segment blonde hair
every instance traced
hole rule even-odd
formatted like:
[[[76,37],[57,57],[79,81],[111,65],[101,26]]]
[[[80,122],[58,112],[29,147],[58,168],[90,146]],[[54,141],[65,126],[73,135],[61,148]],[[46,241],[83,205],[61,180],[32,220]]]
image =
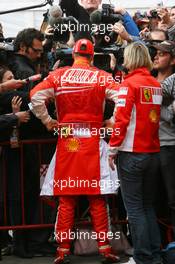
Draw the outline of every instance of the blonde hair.
[[[123,66],[127,68],[130,71],[134,70],[141,67],[145,67],[149,70],[152,70],[153,66],[153,65],[148,49],[143,43],[139,42],[133,42],[125,48],[124,53],[124,62]]]

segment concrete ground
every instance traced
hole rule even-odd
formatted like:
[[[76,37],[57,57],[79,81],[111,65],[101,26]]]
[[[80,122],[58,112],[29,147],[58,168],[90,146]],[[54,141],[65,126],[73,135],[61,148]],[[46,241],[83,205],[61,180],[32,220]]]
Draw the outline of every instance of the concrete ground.
[[[55,259],[48,257],[37,257],[30,259],[24,259],[13,256],[3,256],[3,260],[0,263],[5,264],[53,264],[53,260]],[[80,257],[75,256],[71,256],[71,264],[101,264],[99,256],[85,257],[84,256]],[[128,258],[124,257],[125,258],[121,258],[121,262],[120,263],[124,264],[127,262]]]

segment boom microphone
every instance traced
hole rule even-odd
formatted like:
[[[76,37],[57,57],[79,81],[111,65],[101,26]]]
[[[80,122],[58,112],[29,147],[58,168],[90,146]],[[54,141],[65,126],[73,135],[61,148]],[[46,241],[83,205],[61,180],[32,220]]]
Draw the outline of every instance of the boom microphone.
[[[62,9],[58,6],[54,5],[56,6],[52,6],[49,10],[48,15],[48,21],[49,25],[53,27],[54,25],[60,22],[63,15]]]

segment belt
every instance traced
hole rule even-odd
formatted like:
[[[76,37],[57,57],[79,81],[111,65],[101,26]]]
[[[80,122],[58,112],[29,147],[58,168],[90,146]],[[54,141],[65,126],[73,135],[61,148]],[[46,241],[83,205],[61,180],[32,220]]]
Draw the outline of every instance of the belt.
[[[92,131],[96,132],[95,131],[95,130],[97,131],[102,125],[102,123],[92,122],[78,122],[76,123],[59,123],[58,126],[60,133],[61,136],[66,138],[66,137],[70,136],[82,138],[88,138],[92,137]]]

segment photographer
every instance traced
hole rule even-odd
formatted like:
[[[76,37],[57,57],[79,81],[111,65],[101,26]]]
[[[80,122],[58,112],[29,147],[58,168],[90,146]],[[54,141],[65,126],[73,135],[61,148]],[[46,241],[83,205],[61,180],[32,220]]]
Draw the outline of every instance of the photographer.
[[[3,107],[4,111],[11,108],[11,101],[14,96],[18,96],[22,98],[21,110],[29,110],[29,92],[31,89],[37,82],[29,79],[38,72],[38,67],[43,49],[42,43],[43,39],[43,35],[37,30],[33,28],[28,28],[19,32],[14,43],[15,51],[14,55],[10,59],[9,66],[15,77],[16,78],[27,79],[25,83],[20,91],[8,92],[4,93],[1,99],[1,106]],[[21,175],[20,162],[23,157],[24,184],[25,220],[27,224],[31,224],[38,223],[40,218],[39,213],[40,199],[39,201],[40,183],[40,163],[38,159],[38,147],[34,144],[26,144],[24,147],[23,156],[21,154],[19,146],[15,148],[8,146],[5,149],[5,158],[10,165],[7,169],[7,179],[16,179],[16,189],[20,190],[21,182]],[[40,256],[53,254],[54,250],[48,243],[48,238],[50,234],[50,230],[35,230],[31,229],[26,231],[22,230],[18,230],[14,231],[14,254],[23,258],[30,258],[39,254]],[[54,136],[48,132],[38,119],[30,112],[31,118],[29,122],[20,126],[19,128],[19,140],[28,139],[46,138]],[[22,213],[20,203],[17,203],[16,207],[13,204],[13,199],[11,199],[12,204],[11,208],[17,212],[13,214],[14,220],[13,225],[20,225],[22,219],[21,215]],[[18,198],[17,202],[21,200],[21,192],[18,190]],[[33,166],[33,160],[35,160],[35,166]],[[12,197],[15,192],[11,192]]]
[[[175,187],[175,180],[174,176],[175,166],[174,160],[175,150],[175,139],[174,110],[174,105],[175,95],[174,84],[175,62],[175,43],[170,41],[164,41],[153,46],[156,48],[157,53],[154,59],[153,63],[153,67],[157,72],[156,78],[161,84],[163,91],[163,101],[161,111],[161,115],[159,132],[160,144],[161,145],[160,152],[160,181],[159,185],[163,184],[165,192],[167,195],[167,200],[165,204],[166,208],[168,206],[170,210],[170,220],[172,225],[173,231],[173,238],[175,241]],[[161,213],[162,209],[162,205],[158,212]]]
[[[95,52],[111,56],[115,55],[115,60],[117,59],[119,47],[128,42],[139,39],[138,38],[139,31],[136,25],[125,9],[119,8],[113,8],[113,6],[106,4],[102,5],[102,10],[98,10],[101,1],[85,1],[87,0],[79,1],[76,0],[72,1],[62,0],[60,3],[60,7],[55,6],[51,7],[48,13],[48,20],[50,24],[46,29],[45,34],[48,38],[54,40],[55,52],[49,53],[50,65],[54,65],[53,60],[54,56],[58,61],[54,66],[54,68],[58,66],[72,65],[71,55],[68,59],[69,48],[73,45],[75,41],[83,37],[93,40],[95,44]],[[105,70],[109,70],[109,64],[106,60],[107,56],[103,58],[104,63],[100,67]],[[99,67],[98,59],[95,59],[95,66]],[[61,31],[65,25],[64,33]],[[63,13],[67,15],[66,19],[63,15]],[[78,21],[73,20],[72,16],[77,20]],[[104,48],[109,48],[109,50],[104,50]],[[111,28],[108,30],[108,25]],[[60,64],[60,59],[62,60]],[[108,65],[106,68],[105,65]]]
[[[174,25],[175,23],[175,6],[173,6],[172,8],[171,6],[170,13],[170,17]]]
[[[158,8],[150,11],[149,18],[150,20],[149,27],[140,32],[140,36],[143,37],[144,37],[145,32],[149,37],[148,33],[150,32],[151,33],[152,31],[161,30],[165,31],[168,36],[168,39],[173,41],[174,39],[175,41],[175,24],[173,19],[171,16],[171,11],[169,12],[167,8],[163,7],[162,8]],[[160,40],[162,40],[161,38]],[[172,9],[173,11],[173,8]]]
[[[33,28],[30,28],[26,29],[22,30],[24,31],[19,32],[14,42],[14,47],[15,53],[12,59],[9,63],[9,67],[13,73],[16,79],[25,79],[37,73],[37,66],[39,63],[43,49],[42,42],[44,39],[43,35],[37,30]],[[22,91],[29,92],[32,87],[35,84],[31,82],[27,83],[22,89]]]
[[[171,26],[169,27],[168,28],[169,39],[173,41],[175,41],[175,6],[173,6],[170,10],[170,16]]]
[[[102,21],[100,22],[101,19],[99,14],[100,14],[98,10],[99,6],[102,2],[98,0],[94,1],[81,0],[77,2],[77,0],[71,1],[71,5],[70,6],[70,1],[66,0],[62,0],[60,4],[61,8],[66,11],[66,16],[71,15],[75,17],[79,22],[79,23],[90,24],[88,25],[95,24],[93,21],[94,18],[94,21],[98,20],[100,24],[104,22]],[[126,29],[127,32],[132,36],[139,36],[139,32],[137,27],[135,23],[131,17],[125,9],[121,8],[114,8],[113,11],[112,10],[110,6],[111,5],[105,5],[110,7],[107,8],[110,9],[113,13],[111,17],[117,14],[121,16],[123,20],[123,24]],[[114,20],[113,25],[115,22]]]
[[[114,9],[114,13],[116,14],[120,14],[122,16],[123,20],[124,27],[125,27],[128,34],[135,36],[139,36],[139,32],[137,27],[131,16],[129,14],[124,8],[116,7]],[[101,2],[102,1],[95,1],[95,4],[94,1],[80,0],[80,4],[84,7],[84,9],[88,11],[90,15],[93,11],[94,11],[98,9]]]

